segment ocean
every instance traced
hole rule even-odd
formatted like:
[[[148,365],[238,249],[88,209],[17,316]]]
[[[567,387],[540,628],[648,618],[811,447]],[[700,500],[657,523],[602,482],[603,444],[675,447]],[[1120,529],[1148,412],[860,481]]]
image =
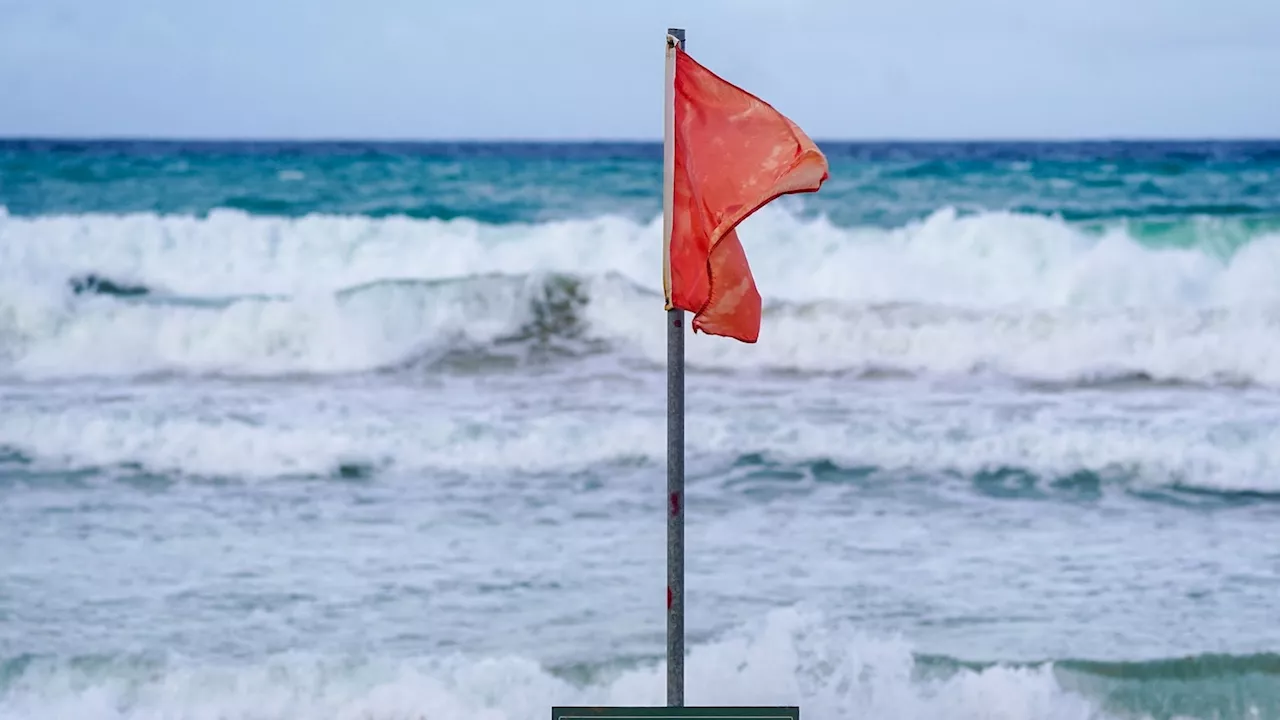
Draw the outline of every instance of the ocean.
[[[535,720],[558,704],[665,704],[665,317],[661,293],[661,145],[650,143],[239,143],[0,141],[0,719]],[[820,193],[779,199],[739,228],[766,308],[757,345],[697,334],[687,337],[687,703],[797,704],[809,720],[1280,719],[1280,142],[822,143],[833,175]]]

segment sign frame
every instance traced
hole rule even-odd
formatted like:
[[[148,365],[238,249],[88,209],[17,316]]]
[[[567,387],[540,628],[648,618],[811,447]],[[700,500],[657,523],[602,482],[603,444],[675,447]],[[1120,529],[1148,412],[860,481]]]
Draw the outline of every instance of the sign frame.
[[[550,720],[800,720],[799,706],[553,706]]]

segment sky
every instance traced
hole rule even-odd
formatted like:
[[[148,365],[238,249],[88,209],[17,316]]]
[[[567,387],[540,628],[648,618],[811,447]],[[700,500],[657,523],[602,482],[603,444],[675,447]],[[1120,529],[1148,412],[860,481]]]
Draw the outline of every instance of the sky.
[[[1280,137],[1280,0],[681,0],[198,0],[0,0],[0,136],[95,137],[437,139],[661,139],[664,30],[670,26],[686,28],[690,55],[717,73],[768,101],[818,139],[1003,139]]]

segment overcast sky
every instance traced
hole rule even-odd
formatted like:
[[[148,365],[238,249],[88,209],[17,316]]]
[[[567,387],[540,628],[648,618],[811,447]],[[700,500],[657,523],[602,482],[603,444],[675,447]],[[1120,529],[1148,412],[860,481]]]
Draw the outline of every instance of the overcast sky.
[[[0,0],[0,135],[454,139],[471,138],[660,138],[664,31],[669,24],[687,28],[690,54],[711,69],[773,103],[817,138],[1280,137],[1280,0],[608,0],[86,0]]]

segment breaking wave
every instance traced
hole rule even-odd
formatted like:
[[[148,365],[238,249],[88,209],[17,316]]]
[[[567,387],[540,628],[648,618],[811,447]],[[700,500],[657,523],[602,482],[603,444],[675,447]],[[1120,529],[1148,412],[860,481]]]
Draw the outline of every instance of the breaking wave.
[[[610,477],[657,471],[665,460],[665,418],[658,395],[651,411],[616,412],[617,403],[638,404],[621,386],[606,386],[598,406],[581,406],[576,413],[538,413],[564,386],[551,382],[544,395],[487,407],[487,421],[455,410],[460,400],[406,392],[400,386],[333,388],[318,393],[309,383],[277,384],[267,396],[251,386],[225,400],[233,412],[208,412],[210,394],[181,392],[166,382],[131,398],[111,390],[89,393],[75,386],[42,394],[38,408],[16,403],[0,410],[0,466],[13,481],[37,486],[74,474],[129,481],[162,478],[268,480],[291,477],[340,478],[442,476],[480,478],[474,486],[488,488],[499,479],[598,472]],[[763,419],[725,411],[705,397],[692,405],[687,422],[699,430],[686,438],[691,476],[722,484],[728,496],[763,498],[865,488],[960,487],[994,498],[1084,500],[1119,492],[1172,503],[1233,503],[1280,499],[1280,429],[1273,410],[1228,397],[1218,407],[1166,405],[1158,412],[1100,421],[1096,414],[1043,406],[1042,398],[1017,409],[1006,405],[939,405],[888,392],[849,397],[854,407],[842,415],[816,414],[802,406]],[[423,402],[441,410],[424,419]]]
[[[165,373],[256,375],[363,372],[445,360],[464,365],[494,355],[529,358],[615,351],[659,364],[665,357],[659,278],[659,227],[616,217],[526,225],[484,225],[477,222],[346,217],[265,218],[224,211],[202,218],[145,215],[0,218],[0,373],[25,377]],[[760,344],[748,346],[717,338],[696,338],[688,347],[692,367],[876,374],[989,374],[1064,383],[1121,381],[1280,384],[1280,236],[1218,221],[1188,221],[1177,242],[1136,239],[1119,227],[1093,234],[1053,218],[997,213],[963,216],[946,210],[898,230],[847,229],[766,209],[742,230],[767,305]]]
[[[248,376],[353,373],[417,366],[481,367],[497,357],[526,362],[604,352],[618,352],[657,365],[665,360],[665,329],[660,320],[661,297],[616,274],[587,277],[542,274],[431,281],[390,279],[326,294],[211,299],[98,296],[0,289],[0,373],[30,378],[185,373]],[[703,335],[688,344],[691,368],[845,373],[869,377],[922,375],[999,375],[1047,383],[1156,382],[1280,385],[1280,307],[978,310],[912,303],[872,304],[773,301],[766,309],[761,342],[750,347]]]
[[[825,720],[856,718],[1025,720],[1084,720],[1209,717],[1227,720],[1273,716],[1280,708],[1275,657],[1205,657],[1146,662],[972,663],[920,655],[904,640],[872,636],[848,625],[801,611],[775,611],[754,627],[740,629],[694,647],[685,665],[687,702],[692,705],[799,705],[803,716]],[[660,660],[551,667],[524,656],[371,657],[292,654],[238,664],[179,658],[118,657],[46,658],[27,656],[0,660],[0,716],[8,720],[170,718],[387,718],[523,720],[542,717],[555,705],[663,705],[665,676]]]

